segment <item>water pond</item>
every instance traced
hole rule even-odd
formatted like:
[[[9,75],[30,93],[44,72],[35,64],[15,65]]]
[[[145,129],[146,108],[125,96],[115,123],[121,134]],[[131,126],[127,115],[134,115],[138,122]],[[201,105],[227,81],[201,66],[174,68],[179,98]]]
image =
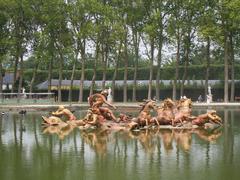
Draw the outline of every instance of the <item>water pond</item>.
[[[49,134],[49,131],[43,129],[41,125],[41,116],[47,114],[47,112],[29,112],[25,115],[21,115],[17,113],[6,113],[0,116],[0,180],[82,180],[139,180],[172,179],[184,180],[193,179],[203,179],[218,180],[223,179],[236,180],[240,180],[240,109],[225,108],[217,110],[224,121],[224,128],[215,131],[211,133],[204,131],[196,130],[192,131],[168,130],[143,131],[139,132],[113,132],[109,133],[97,131],[84,132],[76,128],[74,130],[61,134]],[[84,116],[85,111],[79,111],[76,116]],[[195,110],[195,114],[203,113],[207,110]]]

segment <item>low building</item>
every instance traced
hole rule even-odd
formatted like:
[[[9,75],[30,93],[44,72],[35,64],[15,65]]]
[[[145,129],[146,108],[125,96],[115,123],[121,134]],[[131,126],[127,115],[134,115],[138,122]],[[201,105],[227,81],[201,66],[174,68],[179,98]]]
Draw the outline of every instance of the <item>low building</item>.
[[[204,86],[205,80],[186,80],[185,83],[187,85],[193,85],[200,86]],[[66,90],[70,89],[71,80],[65,80],[67,79],[61,81],[61,89],[65,89]],[[42,90],[47,90],[49,85],[49,84],[48,80],[45,81],[37,85],[37,89]],[[59,81],[58,79],[52,79],[51,82],[51,90],[56,90],[58,89]],[[137,86],[146,86],[146,88],[149,84],[149,80],[138,80],[137,82]],[[223,81],[219,80],[209,80],[208,82],[210,86],[213,86],[221,83]],[[168,86],[172,84],[172,80],[161,80],[160,83],[166,86]],[[115,82],[115,86],[118,87],[122,87],[124,83],[124,81],[122,80],[116,80]],[[102,80],[98,80],[94,82],[97,89],[101,89],[102,84]],[[84,87],[86,88],[90,88],[92,81],[86,80],[84,82]],[[73,83],[73,87],[75,87],[78,89],[80,85],[80,80],[74,80]],[[112,81],[113,80],[106,80],[105,84],[107,88],[108,87],[111,87]],[[129,86],[133,85],[134,81],[132,80],[127,80],[127,82],[128,86]],[[153,85],[156,84],[156,81],[154,80],[152,81]]]

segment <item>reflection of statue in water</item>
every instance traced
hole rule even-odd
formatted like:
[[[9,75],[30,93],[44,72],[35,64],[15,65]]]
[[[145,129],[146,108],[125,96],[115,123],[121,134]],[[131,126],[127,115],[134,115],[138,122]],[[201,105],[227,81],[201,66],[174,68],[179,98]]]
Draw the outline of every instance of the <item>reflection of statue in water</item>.
[[[82,131],[81,134],[82,138],[83,136],[84,142],[85,142],[90,145],[91,148],[95,150],[97,154],[101,155],[105,155],[107,151],[108,132],[106,131],[99,130],[96,130],[91,132]]]
[[[50,125],[52,126],[48,126],[43,129],[43,133],[56,134],[58,135],[60,139],[65,139],[63,138],[71,133],[74,128],[73,126],[67,123],[62,122],[62,123],[59,124],[54,126]]]
[[[156,140],[157,140],[156,132],[153,130],[149,130],[147,129],[143,131],[122,131],[121,136],[122,134],[125,140],[129,138],[131,139],[135,139],[139,141],[142,146],[143,150],[147,153],[152,154],[156,150],[157,144]]]
[[[139,132],[141,133],[139,134],[138,139],[139,141],[143,147],[145,151],[146,152],[150,154],[154,153],[155,148],[156,150],[157,143],[155,142],[155,138],[153,137],[155,137],[153,133],[153,131],[146,130],[146,131]]]
[[[189,151],[191,147],[191,141],[192,137],[191,132],[190,130],[173,130],[174,134],[174,138],[177,144],[185,151]]]
[[[193,132],[194,133],[201,139],[202,139],[209,142],[216,142],[217,139],[222,135],[222,131],[220,129],[216,129],[211,132],[207,131],[203,129],[194,129]]]
[[[67,120],[73,121],[71,120],[76,120],[76,118],[70,110],[61,105],[60,105],[57,111],[53,112],[52,111],[52,115],[57,116],[64,116],[68,119]]]
[[[173,134],[172,130],[168,129],[164,129],[159,131],[160,135],[161,138],[163,142],[164,148],[168,154],[169,153],[173,150],[172,141],[173,143]]]

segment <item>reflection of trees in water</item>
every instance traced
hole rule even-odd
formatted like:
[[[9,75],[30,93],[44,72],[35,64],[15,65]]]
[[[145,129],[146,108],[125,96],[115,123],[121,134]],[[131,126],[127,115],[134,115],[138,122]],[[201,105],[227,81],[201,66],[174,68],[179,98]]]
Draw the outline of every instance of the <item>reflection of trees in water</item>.
[[[33,131],[36,145],[36,148],[40,149],[42,147],[40,147],[38,138],[37,129],[36,116],[34,116],[32,117],[33,123]]]
[[[224,135],[224,156],[223,156],[225,164],[226,163],[232,163],[233,159],[233,154],[234,154],[233,150],[234,144],[233,125],[233,121],[232,120],[230,120],[234,118],[232,112],[231,113],[231,119],[229,119],[229,111],[228,109],[224,109],[224,131],[223,129]]]
[[[13,115],[13,123],[14,131],[14,135],[15,145],[17,145],[18,144],[17,139],[17,127],[16,123],[17,119],[16,115]]]
[[[3,133],[2,125],[3,121],[2,123],[3,119],[2,115],[0,115],[0,146],[2,146],[2,131]]]
[[[174,130],[173,133],[174,139],[179,147],[185,151],[188,152],[190,149],[191,148],[192,134],[191,130]]]
[[[129,132],[129,137],[137,139],[143,148],[146,153],[152,154],[157,151],[158,156],[160,159],[161,151],[161,144],[163,144],[163,146],[167,154],[171,153],[173,149],[173,143],[176,142],[179,147],[185,151],[187,151],[190,149],[191,141],[191,132],[188,130],[180,130],[162,129],[153,131],[151,130],[142,131],[138,132]]]
[[[233,121],[234,117],[234,111],[230,111],[226,110],[222,112],[225,114],[224,122],[225,124],[222,131],[215,131],[211,133],[199,130],[190,131],[168,130],[132,132],[124,132],[100,134],[94,131],[89,134],[85,132],[85,137],[81,137],[84,135],[79,131],[75,131],[61,140],[57,136],[42,134],[40,122],[39,114],[26,116],[21,120],[21,115],[16,114],[12,114],[10,119],[0,120],[0,145],[3,150],[1,152],[1,160],[6,167],[20,167],[15,174],[13,178],[17,178],[22,170],[24,172],[32,171],[32,175],[40,170],[43,172],[48,172],[40,175],[42,179],[56,178],[63,179],[63,177],[71,177],[65,172],[66,168],[71,168],[75,173],[74,177],[87,177],[88,169],[95,170],[94,168],[99,170],[99,176],[104,177],[101,173],[106,166],[110,166],[117,162],[121,162],[116,166],[123,172],[129,172],[137,174],[139,169],[146,167],[141,164],[146,164],[147,171],[154,171],[157,163],[157,165],[166,167],[165,163],[164,152],[176,156],[176,164],[180,170],[192,165],[192,160],[188,152],[194,154],[193,150],[202,155],[202,158],[207,171],[209,166],[217,162],[234,163],[234,126],[233,122],[238,123],[237,121]],[[215,149],[224,155],[217,157],[213,156],[213,152]],[[199,143],[201,148],[195,149],[194,143]],[[7,141],[9,137],[4,136],[8,133],[12,135],[11,140]],[[92,151],[96,156],[88,158]],[[0,165],[2,171],[9,171]],[[32,138],[34,141],[28,142],[27,138]],[[213,141],[217,141],[217,145],[212,146]],[[22,131],[23,127],[26,126],[26,131]],[[159,171],[163,171],[165,168],[159,168]],[[147,158],[148,162],[141,162]],[[27,146],[31,148],[27,152]],[[87,152],[89,146],[91,152]],[[143,155],[148,153],[148,157]],[[1,145],[6,142],[9,144]],[[28,145],[26,146],[27,143],[33,143]],[[96,162],[96,166],[93,164]]]
[[[106,154],[107,150],[108,135],[108,131],[99,129],[100,130],[95,130],[91,132],[83,131],[81,133],[81,137],[82,137],[84,142],[88,144],[98,155],[102,156]]]
[[[133,137],[137,139],[142,146],[145,152],[150,154],[154,152],[156,148],[157,144],[156,140],[156,136],[154,136],[155,132],[153,131],[147,130],[146,131],[134,132],[136,133],[132,132],[129,132],[130,137]]]
[[[218,129],[216,129],[210,132],[202,129],[194,129],[193,133],[197,135],[198,138],[207,142],[212,143],[216,143],[216,142],[219,138],[220,137],[222,136],[222,129],[220,128]]]
[[[60,124],[55,126],[48,126],[43,128],[43,133],[46,134],[56,134],[59,138],[60,139],[62,140],[66,138],[69,140],[68,135],[69,137],[69,134],[73,131],[74,127],[70,124],[64,123],[64,122]]]
[[[51,175],[54,180],[59,174],[59,179],[63,179],[65,170],[64,168],[66,159],[64,157],[61,163],[58,161],[56,161],[56,153],[53,153],[51,150],[53,146],[45,143],[38,135],[38,130],[39,124],[36,120],[36,116],[28,115],[27,116],[28,121],[26,121],[26,116],[21,115],[17,114],[10,114],[5,115],[4,126],[2,128],[2,119],[0,119],[0,130],[5,129],[7,133],[3,136],[1,134],[1,139],[6,138],[4,141],[6,144],[2,145],[0,142],[1,162],[5,165],[0,167],[0,179],[8,179],[11,177],[11,179],[33,179],[36,175],[42,179],[48,179]],[[62,165],[62,169],[58,167],[58,163]],[[48,135],[47,139],[52,139],[52,137]],[[45,173],[39,174],[39,170]],[[28,128],[26,128],[26,123],[28,123]],[[9,175],[4,178],[4,174]],[[51,169],[52,174],[50,172]]]
[[[160,134],[161,139],[163,143],[164,148],[167,154],[171,152],[173,149],[173,131],[169,129],[164,129],[159,132]]]

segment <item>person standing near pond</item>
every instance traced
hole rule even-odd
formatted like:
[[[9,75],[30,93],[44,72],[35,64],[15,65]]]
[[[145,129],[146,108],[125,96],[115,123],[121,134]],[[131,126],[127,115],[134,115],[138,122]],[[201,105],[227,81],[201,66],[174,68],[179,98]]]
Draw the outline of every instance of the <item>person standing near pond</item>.
[[[108,107],[102,107],[104,103],[105,104],[115,109],[117,108],[106,100],[106,99],[108,95],[108,90],[104,90],[100,93],[98,93],[91,95],[88,99],[88,103],[89,101],[90,108],[92,108],[93,112],[104,116],[105,118],[114,120],[115,122],[116,120],[116,118],[112,112]]]
[[[202,102],[203,100],[202,95],[199,95],[198,100],[198,102]]]

